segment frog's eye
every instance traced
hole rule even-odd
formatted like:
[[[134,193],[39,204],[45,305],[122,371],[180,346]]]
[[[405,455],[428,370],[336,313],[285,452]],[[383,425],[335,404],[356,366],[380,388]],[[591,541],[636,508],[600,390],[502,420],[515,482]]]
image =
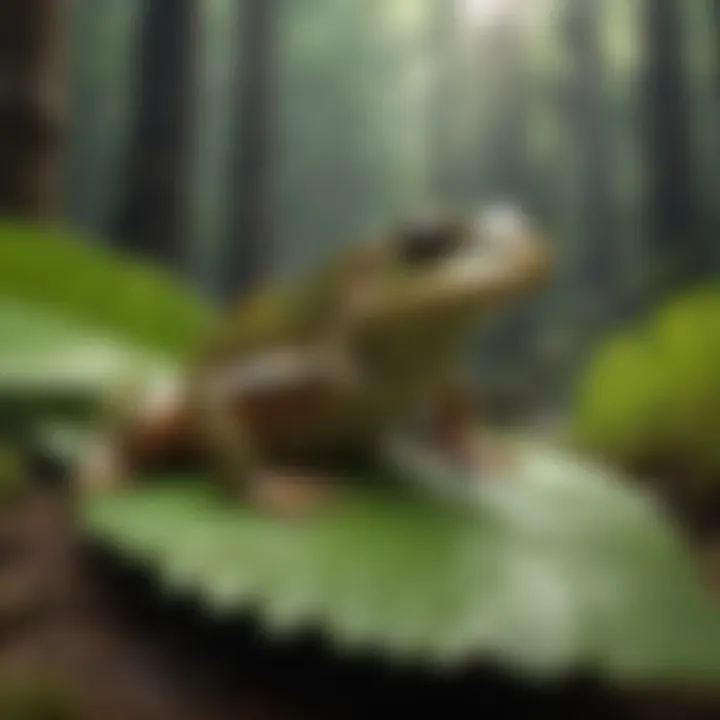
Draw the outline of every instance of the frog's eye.
[[[414,265],[419,264],[428,264],[445,259],[457,251],[460,245],[462,233],[458,223],[451,218],[440,216],[430,216],[413,220],[401,227],[396,237],[400,255],[404,262]]]

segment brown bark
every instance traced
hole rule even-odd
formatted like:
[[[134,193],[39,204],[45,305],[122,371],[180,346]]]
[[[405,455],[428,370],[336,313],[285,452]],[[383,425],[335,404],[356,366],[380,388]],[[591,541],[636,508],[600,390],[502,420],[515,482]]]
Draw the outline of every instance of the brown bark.
[[[134,118],[123,181],[122,198],[113,231],[120,244],[130,251],[180,269],[184,264],[184,230],[186,218],[192,126],[192,105],[195,74],[195,30],[197,23],[197,8],[195,0],[144,0],[136,78]]]
[[[454,201],[461,187],[455,161],[455,146],[453,142],[453,130],[449,108],[452,108],[457,88],[454,80],[456,73],[454,50],[458,20],[458,10],[456,0],[446,0],[435,3],[433,12],[429,14],[429,44],[428,51],[434,66],[434,74],[432,90],[432,101],[428,109],[429,138],[430,142],[430,189],[433,201],[444,202]]]
[[[691,131],[688,112],[688,91],[683,63],[684,45],[681,3],[670,0],[644,0],[645,39],[646,151],[648,167],[649,193],[648,212],[655,260],[664,288],[658,288],[660,296],[704,277],[711,266],[710,249],[701,231],[692,154]]]
[[[713,36],[715,40],[716,72],[717,88],[720,97],[720,0],[713,0],[712,11],[712,15],[714,32]]]
[[[572,69],[567,106],[569,135],[574,140],[579,169],[577,202],[579,206],[583,239],[585,243],[579,281],[589,291],[587,315],[582,319],[597,329],[613,319],[604,296],[617,290],[618,262],[618,249],[612,240],[616,235],[612,189],[611,149],[608,128],[608,99],[604,91],[604,61],[598,5],[591,0],[578,0],[570,4],[566,21],[565,32],[570,65]]]
[[[1,0],[0,5],[0,169],[0,215],[40,218],[51,217],[59,210],[60,156],[64,109],[60,41],[63,35],[61,27],[63,0]]]
[[[228,249],[221,272],[221,292],[226,298],[249,291],[265,273],[268,267],[273,243],[273,166],[275,135],[275,101],[277,22],[278,7],[277,0],[247,0],[242,5],[240,55],[237,62],[237,88],[234,100],[237,104],[230,184],[230,208]]]

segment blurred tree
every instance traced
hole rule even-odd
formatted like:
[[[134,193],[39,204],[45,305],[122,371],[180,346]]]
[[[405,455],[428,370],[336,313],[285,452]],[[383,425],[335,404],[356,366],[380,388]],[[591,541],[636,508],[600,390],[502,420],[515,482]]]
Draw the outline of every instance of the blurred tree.
[[[646,159],[649,182],[649,220],[653,259],[664,292],[672,291],[677,285],[702,276],[709,267],[707,250],[700,232],[688,113],[688,102],[683,62],[683,24],[679,4],[674,0],[644,0],[646,112]]]
[[[717,69],[716,67],[717,80],[718,94],[720,94],[720,0],[713,0],[712,8],[714,24],[715,29],[714,34],[716,41],[716,45]]]
[[[429,142],[430,168],[430,191],[433,196],[442,200],[454,199],[457,192],[457,180],[455,150],[453,143],[454,138],[451,108],[456,106],[457,67],[455,53],[457,34],[457,0],[433,0],[433,11],[427,14],[429,29],[429,53],[431,57],[433,82],[429,106],[430,122]]]
[[[612,193],[611,150],[604,84],[603,55],[600,40],[600,19],[598,15],[598,4],[591,0],[572,0],[567,6],[565,21],[565,38],[568,54],[569,84],[566,109],[569,129],[576,152],[574,198],[578,208],[579,233],[583,243],[579,255],[577,281],[579,293],[582,299],[578,306],[580,326],[591,332],[599,330],[615,314],[608,304],[610,299],[618,296],[619,258],[614,199]]]
[[[223,258],[221,277],[221,293],[226,297],[247,291],[267,270],[273,242],[272,216],[273,212],[273,149],[275,142],[275,72],[276,68],[278,5],[276,0],[245,0],[240,18],[241,36],[239,55],[235,66],[237,86],[233,99],[235,115],[229,189],[230,195],[230,219],[228,229],[228,246]]]
[[[70,70],[72,122],[70,128],[71,150],[69,160],[69,211],[74,222],[85,229],[100,230],[98,197],[105,189],[98,181],[98,158],[101,142],[99,129],[102,125],[101,117],[103,108],[102,97],[103,88],[94,71],[99,63],[89,64],[87,56],[99,57],[101,47],[105,58],[109,54],[107,45],[103,46],[99,43],[107,41],[105,30],[107,21],[106,4],[103,0],[81,0],[73,5]]]
[[[193,150],[193,190],[188,262],[192,269],[193,280],[205,295],[218,296],[221,265],[219,258],[222,254],[229,214],[227,204],[230,198],[226,188],[229,164],[228,147],[231,137],[228,101],[232,96],[234,72],[232,66],[236,53],[237,29],[236,15],[241,11],[240,4],[234,0],[212,0],[203,4],[199,44],[202,52],[197,99],[197,135]]]
[[[273,270],[292,275],[305,271],[332,252],[386,226],[392,219],[416,209],[423,195],[428,192],[426,169],[428,111],[425,92],[428,80],[425,62],[428,55],[425,17],[426,3],[422,0],[295,0],[284,5],[282,52],[278,81],[283,105],[279,120],[278,141],[284,152],[277,154],[278,205],[276,214],[278,235]],[[445,108],[450,117],[455,111]]]
[[[64,4],[58,0],[3,0],[0,4],[0,167],[0,214],[15,216],[51,217],[57,214],[61,205],[60,188],[61,141],[64,122],[64,88],[62,66],[62,43],[64,24]]]
[[[531,203],[528,131],[528,76],[526,64],[526,41],[521,3],[516,0],[507,0],[502,11],[497,11],[497,16],[478,27],[479,51],[479,66],[476,70],[476,76],[482,79],[482,89],[478,96],[483,109],[477,142],[480,157],[474,158],[478,198],[475,202],[510,202],[529,212]],[[514,376],[507,383],[519,387],[515,392],[525,394],[519,385],[527,376],[531,360],[528,351],[534,340],[540,307],[524,305],[506,314],[484,339],[485,352],[493,354],[503,372]]]
[[[132,94],[131,77],[132,39],[140,13],[136,11],[143,0],[74,0],[71,4],[71,24],[69,42],[69,112],[67,176],[68,187],[67,210],[73,224],[100,240],[107,239],[118,179],[118,171],[124,158]]]
[[[486,187],[492,198],[513,199],[524,206],[529,200],[528,145],[527,141],[528,93],[525,59],[525,43],[520,4],[515,0],[507,0],[507,11],[499,16],[482,34],[483,54],[483,65],[491,71],[487,76],[488,87],[484,89],[485,102],[490,105],[489,126],[485,129],[487,136],[483,145],[486,154],[485,169],[487,176]]]
[[[137,84],[130,142],[123,177],[118,211],[111,232],[121,245],[131,251],[179,268],[184,264],[185,252],[183,239],[186,220],[184,213],[187,206],[195,60],[194,33],[197,26],[197,0],[147,0],[142,5],[143,11],[138,51]]]

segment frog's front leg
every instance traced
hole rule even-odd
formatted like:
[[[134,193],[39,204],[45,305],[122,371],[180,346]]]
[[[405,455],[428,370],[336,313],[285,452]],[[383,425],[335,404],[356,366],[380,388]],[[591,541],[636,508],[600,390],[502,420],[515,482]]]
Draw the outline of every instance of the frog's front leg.
[[[106,400],[94,438],[78,459],[74,469],[76,485],[83,491],[92,493],[118,490],[133,483],[136,475],[162,468],[166,459],[174,455],[184,443],[186,433],[183,398],[180,385],[176,379],[164,377],[148,383],[137,381],[120,384]]]
[[[251,438],[248,426],[224,397],[206,382],[201,384],[196,383],[193,403],[196,413],[198,427],[204,438],[209,461],[215,466],[209,469],[215,473],[223,489],[233,497],[241,496],[250,474],[255,470],[259,462]]]
[[[483,474],[488,471],[494,471],[507,468],[511,458],[497,440],[491,437],[482,426],[483,422],[475,392],[465,380],[454,378],[444,384],[437,397],[434,408],[435,422],[438,431],[436,441],[441,452],[454,464]]]

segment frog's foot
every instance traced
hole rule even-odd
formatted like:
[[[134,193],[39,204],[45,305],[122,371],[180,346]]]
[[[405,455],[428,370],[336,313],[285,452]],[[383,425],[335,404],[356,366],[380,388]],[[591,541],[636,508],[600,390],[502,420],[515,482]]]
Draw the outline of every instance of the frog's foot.
[[[502,441],[484,431],[479,425],[477,410],[471,399],[471,395],[461,387],[450,389],[437,409],[437,431],[435,439],[437,449],[451,464],[474,477],[483,478],[489,475],[498,476],[511,469],[514,458]]]
[[[282,517],[294,519],[311,515],[328,507],[337,496],[338,480],[303,470],[287,469],[265,469],[252,473],[245,485],[249,501],[260,509]]]
[[[129,484],[129,473],[119,448],[109,440],[102,439],[97,442],[81,457],[75,470],[75,485],[81,492],[95,494],[116,491]]]
[[[508,447],[498,438],[492,437],[474,427],[468,427],[459,429],[443,438],[439,444],[439,450],[452,464],[480,479],[490,476],[501,476],[513,467],[515,458]]]

